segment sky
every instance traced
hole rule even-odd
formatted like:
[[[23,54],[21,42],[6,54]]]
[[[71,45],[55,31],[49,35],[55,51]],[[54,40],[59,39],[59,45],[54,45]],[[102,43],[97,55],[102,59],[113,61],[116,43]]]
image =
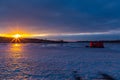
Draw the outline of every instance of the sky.
[[[42,34],[49,34],[49,36],[42,37],[38,36],[36,37],[41,38],[56,39],[75,40],[101,40],[108,39],[106,40],[116,39],[120,39],[120,0],[0,0],[0,33],[7,33],[19,27],[19,29],[28,33],[41,35]]]

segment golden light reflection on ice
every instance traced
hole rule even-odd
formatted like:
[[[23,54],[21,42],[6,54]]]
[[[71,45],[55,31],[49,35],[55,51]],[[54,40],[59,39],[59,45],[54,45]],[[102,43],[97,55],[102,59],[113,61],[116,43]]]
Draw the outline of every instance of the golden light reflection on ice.
[[[23,48],[22,44],[16,43],[14,44],[12,44],[8,47],[10,47],[10,52],[9,56],[16,59],[21,58],[22,58],[23,54]]]
[[[29,76],[25,73],[27,73],[26,69],[30,69],[28,68],[29,66],[26,61],[26,63],[23,63],[24,59],[25,61],[24,52],[24,45],[26,44],[17,43],[12,44],[14,43],[8,45],[9,51],[8,49],[9,53],[6,57],[9,57],[7,58],[6,59],[7,63],[6,61],[6,67],[7,65],[6,69],[10,71],[10,72],[3,73],[9,75],[7,78],[11,80],[28,80]],[[15,73],[14,74],[14,75],[11,74]]]

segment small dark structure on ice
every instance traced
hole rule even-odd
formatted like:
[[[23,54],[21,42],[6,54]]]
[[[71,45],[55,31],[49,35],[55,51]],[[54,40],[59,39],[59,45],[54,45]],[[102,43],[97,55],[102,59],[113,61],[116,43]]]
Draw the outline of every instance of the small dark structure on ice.
[[[87,45],[86,47],[93,48],[104,48],[104,43],[99,41],[100,42],[95,42],[91,41],[88,47]]]
[[[73,76],[75,80],[83,80],[82,77],[80,77],[77,71],[73,71]]]

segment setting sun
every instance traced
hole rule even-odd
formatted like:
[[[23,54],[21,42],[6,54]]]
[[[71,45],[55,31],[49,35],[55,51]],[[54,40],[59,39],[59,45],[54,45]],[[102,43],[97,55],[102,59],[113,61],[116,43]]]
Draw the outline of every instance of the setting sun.
[[[12,36],[15,38],[16,38],[16,39],[21,37],[21,35],[20,34],[16,34]]]

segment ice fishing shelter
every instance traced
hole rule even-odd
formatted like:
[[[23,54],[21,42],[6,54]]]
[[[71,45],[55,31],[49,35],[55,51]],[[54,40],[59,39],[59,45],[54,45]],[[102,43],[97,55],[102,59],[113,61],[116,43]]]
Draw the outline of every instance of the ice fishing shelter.
[[[95,42],[91,41],[89,46],[91,47],[89,48],[104,48],[104,43],[99,41],[100,42]]]

